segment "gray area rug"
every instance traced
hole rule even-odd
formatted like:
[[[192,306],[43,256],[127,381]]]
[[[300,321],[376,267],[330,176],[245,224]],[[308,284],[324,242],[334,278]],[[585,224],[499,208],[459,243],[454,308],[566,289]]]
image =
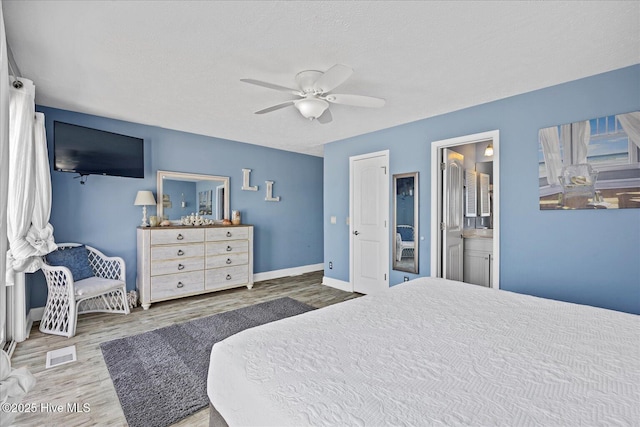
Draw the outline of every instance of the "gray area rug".
[[[211,348],[217,342],[245,329],[310,311],[315,308],[290,298],[286,297],[206,317],[133,336],[101,343],[102,352],[125,416],[130,427],[157,427],[170,425],[194,413],[208,405],[206,386]]]

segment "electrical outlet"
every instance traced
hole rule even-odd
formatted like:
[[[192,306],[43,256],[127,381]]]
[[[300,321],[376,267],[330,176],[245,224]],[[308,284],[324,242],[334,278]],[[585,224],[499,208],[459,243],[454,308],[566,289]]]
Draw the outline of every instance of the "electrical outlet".
[[[329,262],[329,269],[332,269],[333,267],[333,263],[331,262]]]
[[[409,277],[408,276],[404,276],[404,282],[405,282],[409,281]]]

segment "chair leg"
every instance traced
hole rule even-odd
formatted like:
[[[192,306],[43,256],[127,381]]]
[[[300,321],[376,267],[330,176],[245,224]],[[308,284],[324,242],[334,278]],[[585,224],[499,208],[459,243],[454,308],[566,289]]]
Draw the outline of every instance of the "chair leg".
[[[50,296],[47,302],[43,316],[40,322],[39,330],[44,333],[64,336],[69,337],[73,336],[75,332],[75,325],[73,319],[74,314],[76,311],[74,302]]]
[[[69,314],[69,333],[68,337],[70,338],[74,336],[75,336],[76,332],[77,321],[78,315],[78,307],[80,303],[80,301],[79,301],[74,304],[73,303],[72,309]]]

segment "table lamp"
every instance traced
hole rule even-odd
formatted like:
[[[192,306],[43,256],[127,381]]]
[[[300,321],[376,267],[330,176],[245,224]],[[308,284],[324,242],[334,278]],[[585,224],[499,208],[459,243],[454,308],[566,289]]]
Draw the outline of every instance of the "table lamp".
[[[155,205],[156,203],[155,199],[151,191],[138,191],[135,199],[134,206],[143,206],[143,214],[141,226],[146,228],[149,224],[147,222],[147,215],[146,206],[151,205]]]

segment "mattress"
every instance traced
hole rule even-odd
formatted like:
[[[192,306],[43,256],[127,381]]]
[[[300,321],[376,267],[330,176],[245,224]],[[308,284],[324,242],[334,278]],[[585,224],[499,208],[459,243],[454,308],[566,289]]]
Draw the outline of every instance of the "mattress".
[[[384,425],[626,425],[640,425],[640,316],[550,300],[435,278],[420,278],[393,287],[379,294],[366,296],[244,331],[214,345],[211,355],[208,379],[208,397],[229,426],[244,425],[276,426],[325,425],[373,426]]]

